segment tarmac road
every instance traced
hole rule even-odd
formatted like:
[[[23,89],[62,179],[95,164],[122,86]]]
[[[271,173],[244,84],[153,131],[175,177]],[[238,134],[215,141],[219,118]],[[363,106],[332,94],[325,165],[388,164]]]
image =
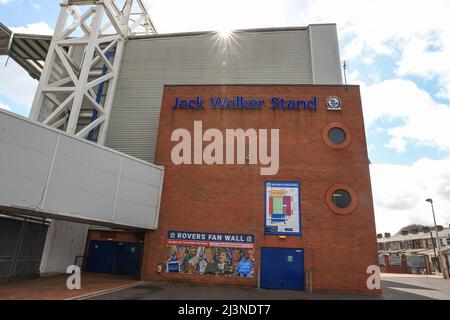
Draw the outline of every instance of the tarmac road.
[[[302,291],[278,290],[254,288],[245,288],[221,285],[221,286],[206,285],[189,283],[176,283],[148,282],[129,288],[113,292],[90,297],[87,299],[94,300],[210,300],[321,300],[426,300],[433,299],[450,300],[450,280],[429,276],[403,275],[384,274],[382,277],[382,295],[378,296],[373,296],[338,293],[310,293]]]

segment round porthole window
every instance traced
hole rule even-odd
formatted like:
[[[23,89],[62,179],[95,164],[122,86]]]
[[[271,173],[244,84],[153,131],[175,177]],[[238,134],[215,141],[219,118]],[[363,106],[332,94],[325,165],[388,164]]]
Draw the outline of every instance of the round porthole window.
[[[341,144],[345,141],[346,137],[345,131],[343,129],[336,127],[332,128],[328,131],[328,138],[332,143],[337,144]]]
[[[350,144],[351,140],[351,135],[350,131],[347,127],[340,123],[331,123],[323,128],[322,135],[323,140],[325,144],[331,148],[336,149],[344,149]]]
[[[336,189],[332,194],[332,201],[335,206],[342,209],[349,207],[352,201],[351,196],[346,190],[342,189]]]
[[[350,186],[342,184],[337,184],[330,187],[326,192],[325,201],[328,207],[335,213],[344,215],[352,212],[357,206],[357,198],[356,194]]]

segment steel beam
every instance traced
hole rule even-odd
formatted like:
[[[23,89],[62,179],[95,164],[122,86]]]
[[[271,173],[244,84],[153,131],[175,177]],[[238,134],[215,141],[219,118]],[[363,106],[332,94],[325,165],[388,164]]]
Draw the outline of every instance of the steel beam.
[[[129,36],[140,34],[155,34],[156,31],[141,0],[125,0],[122,9],[117,5],[116,0],[86,1],[63,0],[59,16],[30,113],[30,119],[58,128],[63,127],[67,133],[85,138],[94,129],[97,133],[96,142],[103,145],[105,140],[107,128],[109,123],[110,111],[116,87],[125,42]],[[55,98],[50,106],[46,102],[49,97]],[[65,111],[69,117],[59,118]],[[105,88],[101,95],[100,87]]]

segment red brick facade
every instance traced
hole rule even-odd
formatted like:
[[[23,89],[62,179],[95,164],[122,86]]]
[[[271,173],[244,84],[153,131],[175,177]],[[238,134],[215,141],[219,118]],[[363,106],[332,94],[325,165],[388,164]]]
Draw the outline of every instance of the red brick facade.
[[[253,234],[256,238],[255,242],[256,276],[258,273],[261,247],[304,248],[305,270],[312,271],[312,286],[314,291],[340,291],[374,293],[366,288],[366,270],[369,265],[377,265],[377,247],[368,159],[360,95],[358,86],[269,85],[195,85],[191,86],[165,86],[162,104],[155,160],[156,164],[166,166],[158,230],[146,233],[141,277],[145,280],[174,280],[222,283],[246,286],[258,286],[258,276],[247,278],[166,273],[158,273],[158,268],[165,260],[168,230],[199,232]],[[260,176],[260,165],[245,164],[241,165],[174,165],[171,160],[171,149],[178,143],[171,141],[172,130],[183,128],[193,131],[193,123],[198,120],[203,121],[203,131],[210,128],[224,129],[280,129],[280,165],[278,173],[272,176]],[[264,181],[301,181],[301,213],[302,235],[282,239],[275,235],[264,235]],[[175,110],[171,107],[176,96],[191,99],[201,96],[206,99],[211,96],[244,96],[250,98],[267,100],[262,110],[214,110],[207,105],[204,110]],[[351,212],[333,212],[327,204],[326,195],[332,185],[347,185],[356,193],[357,207]],[[270,99],[274,96],[294,99],[318,97],[318,110],[270,110]],[[332,148],[323,141],[323,129],[331,123],[341,123],[351,134],[351,143],[343,149]],[[342,111],[327,111],[326,100],[328,96],[338,96],[342,102]]]
[[[107,241],[113,241],[131,243],[138,243],[144,240],[144,234],[141,232],[129,232],[113,231],[93,230],[89,230],[87,239],[87,243],[92,240]]]

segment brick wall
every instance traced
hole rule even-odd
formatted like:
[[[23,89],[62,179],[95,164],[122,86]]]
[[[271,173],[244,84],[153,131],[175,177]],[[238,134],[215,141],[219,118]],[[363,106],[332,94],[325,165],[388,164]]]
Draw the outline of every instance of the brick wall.
[[[164,280],[224,283],[247,286],[258,286],[258,277],[248,279],[233,277],[203,276],[157,272],[157,266],[165,261],[165,251],[168,230],[200,232],[254,234],[256,238],[255,247],[256,268],[258,273],[261,247],[304,248],[305,269],[312,271],[313,291],[330,291],[369,292],[366,286],[366,270],[369,265],[377,265],[377,246],[367,152],[360,96],[358,86],[266,85],[236,86],[200,86],[165,86],[164,91],[155,159],[155,163],[166,166],[158,230],[146,233],[142,277],[146,280]],[[226,129],[248,128],[261,129],[280,128],[280,169],[275,176],[260,176],[260,165],[174,165],[171,160],[171,150],[176,143],[170,140],[172,130],[184,127],[193,133],[193,123],[196,119],[203,121],[203,131],[209,128]],[[279,239],[277,235],[264,235],[264,181],[301,181],[301,211],[302,235]],[[242,96],[267,100],[263,110],[214,110],[207,106],[205,110],[173,110],[172,106],[175,96],[193,99],[198,95],[203,97],[216,96]],[[348,214],[336,214],[327,206],[325,196],[328,189],[335,184],[349,185],[356,193],[358,205],[354,211]],[[325,144],[322,138],[323,128],[333,122],[343,123],[350,131],[352,140],[348,147],[338,151]],[[268,99],[273,96],[296,99],[318,96],[318,111],[300,110],[271,111]],[[326,111],[326,98],[333,95],[341,98],[343,111]]]
[[[144,236],[143,232],[133,232],[113,231],[93,230],[89,230],[88,235],[88,241],[94,240],[105,241],[127,242],[128,243],[138,243],[144,240]]]

